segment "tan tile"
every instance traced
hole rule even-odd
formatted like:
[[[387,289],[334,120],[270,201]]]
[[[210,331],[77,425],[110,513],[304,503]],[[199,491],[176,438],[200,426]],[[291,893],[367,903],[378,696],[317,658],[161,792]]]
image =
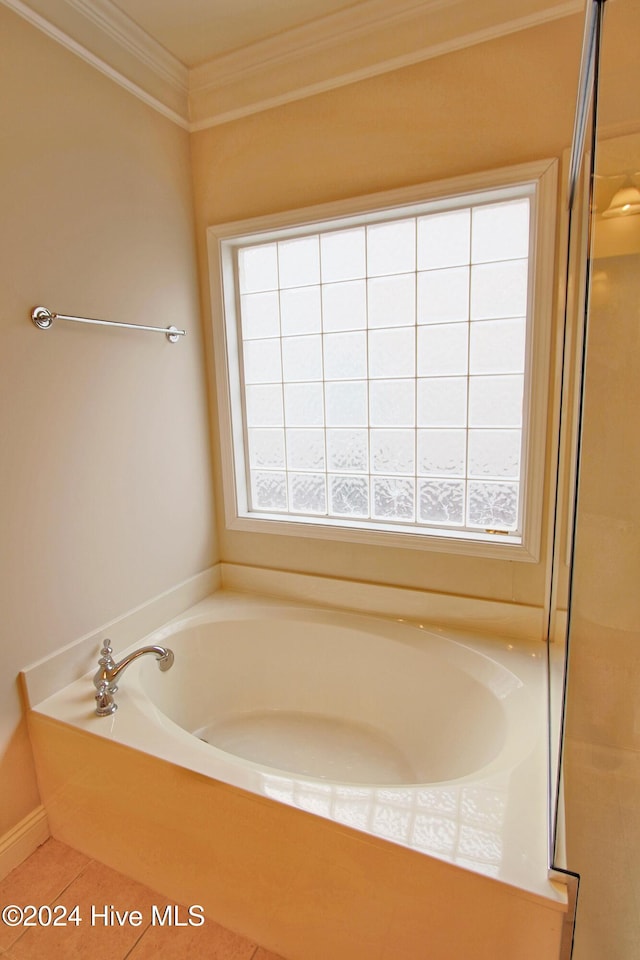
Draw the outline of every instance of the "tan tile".
[[[191,960],[252,960],[257,944],[207,919],[202,926],[173,927],[153,925],[148,928],[132,952],[128,955],[127,960],[182,960],[187,957]],[[181,907],[179,917],[184,922],[187,918],[186,908]],[[158,905],[162,907],[165,901],[158,900]],[[270,960],[272,955],[265,955],[264,960]]]
[[[279,955],[277,955],[265,949],[260,947],[255,954],[250,960],[286,960],[283,958]]]
[[[602,957],[628,958],[640,956],[640,932],[637,921],[640,910],[640,885],[637,879],[640,850],[640,830],[637,826],[637,805],[640,798],[640,779],[637,774],[637,754],[592,744],[585,744],[567,737],[565,770],[567,825],[567,858],[569,866],[581,874],[576,925],[574,957],[578,960],[598,960]]]
[[[40,960],[44,957],[50,957],[54,960],[84,960],[88,957],[109,956],[117,960],[128,953],[142,935],[150,920],[151,906],[158,898],[152,891],[119,873],[92,860],[82,873],[66,889],[56,902],[65,906],[70,913],[77,904],[81,921],[78,925],[68,922],[66,926],[43,926],[27,930],[11,947],[11,960]],[[121,926],[114,920],[107,923],[95,914],[106,910],[138,911],[142,914],[140,926],[127,922]]]
[[[0,883],[0,901],[3,905],[14,904],[23,907],[30,903],[37,906],[51,904],[80,873],[90,861],[86,856],[52,838],[39,847],[27,860],[12,871]],[[7,949],[23,932],[21,928],[11,928],[0,923],[0,949]]]

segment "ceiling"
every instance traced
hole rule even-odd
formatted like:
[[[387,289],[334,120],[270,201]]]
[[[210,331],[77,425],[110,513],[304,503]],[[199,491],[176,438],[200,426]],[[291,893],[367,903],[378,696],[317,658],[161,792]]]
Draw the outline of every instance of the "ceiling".
[[[193,67],[225,54],[359,4],[356,0],[178,0],[114,0],[115,5],[186,66]]]

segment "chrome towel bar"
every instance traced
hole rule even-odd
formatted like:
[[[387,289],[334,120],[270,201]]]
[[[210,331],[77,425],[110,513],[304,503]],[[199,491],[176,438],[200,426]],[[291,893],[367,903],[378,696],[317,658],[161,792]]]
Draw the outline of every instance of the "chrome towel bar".
[[[98,325],[164,333],[168,341],[174,343],[178,341],[179,337],[186,335],[186,331],[178,329],[172,325],[166,328],[87,318],[59,314],[49,311],[46,307],[38,306],[32,310],[31,317],[35,325],[40,329],[46,330],[52,326],[54,320],[70,321]]]

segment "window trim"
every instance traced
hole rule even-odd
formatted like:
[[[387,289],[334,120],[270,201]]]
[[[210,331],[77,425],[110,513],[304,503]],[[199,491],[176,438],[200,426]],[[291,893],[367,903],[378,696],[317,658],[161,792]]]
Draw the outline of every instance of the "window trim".
[[[545,160],[307,207],[254,218],[212,225],[207,231],[213,335],[225,521],[229,530],[389,546],[500,559],[538,562],[540,558],[544,492],[548,472],[545,454],[548,434],[549,384],[556,227],[557,160]],[[453,534],[451,530],[419,532],[365,528],[358,523],[322,517],[282,520],[269,514],[244,516],[248,504],[240,502],[242,491],[236,477],[246,448],[242,420],[232,413],[238,401],[229,373],[233,363],[238,368],[239,351],[235,326],[231,334],[225,317],[236,315],[235,290],[224,289],[222,274],[232,266],[233,252],[228,241],[237,241],[240,246],[251,235],[260,234],[265,241],[286,229],[314,233],[324,221],[332,221],[332,227],[349,226],[353,217],[360,217],[362,223],[398,208],[400,217],[410,206],[430,202],[433,212],[450,207],[452,199],[463,204],[482,190],[497,190],[496,199],[509,199],[516,187],[534,186],[531,250],[533,285],[529,292],[533,320],[530,333],[534,341],[528,345],[525,375],[525,417],[528,422],[528,439],[522,471],[524,525],[520,542],[513,542],[512,535],[497,536],[489,542],[464,531]]]

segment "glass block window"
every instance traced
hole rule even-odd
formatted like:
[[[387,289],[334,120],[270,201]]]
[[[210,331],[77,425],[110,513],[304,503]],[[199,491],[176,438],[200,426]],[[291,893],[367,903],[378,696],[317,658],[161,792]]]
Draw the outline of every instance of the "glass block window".
[[[536,184],[531,183],[314,224],[304,223],[223,240],[221,258],[231,404],[237,510],[240,516],[329,526],[500,541],[522,537],[529,423]]]

